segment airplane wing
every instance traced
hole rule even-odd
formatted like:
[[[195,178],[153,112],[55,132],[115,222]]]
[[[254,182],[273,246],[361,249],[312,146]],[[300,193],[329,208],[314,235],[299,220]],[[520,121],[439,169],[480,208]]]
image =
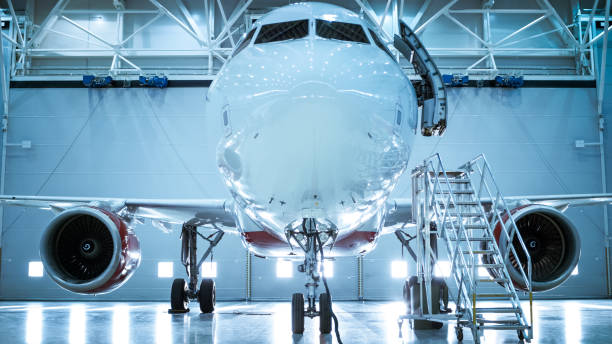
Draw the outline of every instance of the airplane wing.
[[[199,226],[210,226],[227,231],[233,231],[236,227],[231,205],[231,201],[220,199],[132,199],[89,197],[26,196],[25,196],[0,195],[0,204],[16,206],[22,206],[48,210],[58,213],[64,210],[80,206],[93,206],[104,209],[125,218],[135,220],[140,223],[149,218],[154,226],[168,232],[171,224],[182,224],[186,222]]]
[[[517,196],[503,197],[510,208],[525,204],[539,204],[553,207],[562,212],[570,207],[579,206],[597,205],[599,204],[612,203],[612,193],[603,193],[599,194],[579,194],[557,195],[543,195]],[[388,213],[384,225],[384,233],[390,233],[397,229],[408,228],[406,227],[414,226],[414,222],[412,218],[412,203],[411,199],[392,199],[387,202]],[[493,200],[489,199],[482,199],[482,203],[485,209],[489,208]]]

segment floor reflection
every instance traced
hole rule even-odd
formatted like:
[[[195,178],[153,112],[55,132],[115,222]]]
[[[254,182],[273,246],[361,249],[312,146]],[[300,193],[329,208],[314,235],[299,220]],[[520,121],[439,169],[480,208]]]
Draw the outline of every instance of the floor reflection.
[[[155,342],[158,344],[173,344],[173,339],[172,326],[171,315],[167,313],[168,306],[159,304],[156,308],[155,325]]]
[[[109,337],[113,339],[113,344],[126,344],[130,343],[130,307],[125,304],[118,304],[113,307],[112,322],[112,328],[111,333]]]
[[[167,303],[107,303],[101,302],[85,303],[49,302],[0,302],[0,342],[37,344],[48,343],[94,344],[99,343],[154,343],[158,344],[243,343],[264,343],[327,344],[336,343],[335,334],[319,335],[319,319],[305,319],[305,331],[303,335],[291,335],[290,302],[243,302],[219,303],[215,314],[200,314],[197,308],[192,306],[192,311],[185,314],[167,314]],[[400,331],[396,318],[405,310],[402,302],[336,302],[333,307],[340,322],[340,332],[344,343],[456,343],[454,324],[444,326],[441,330],[412,330],[406,322]],[[611,342],[607,335],[612,332],[612,300],[547,300],[534,302],[534,343],[600,343]],[[482,343],[517,343],[518,339],[515,331],[485,331]],[[464,332],[464,343],[473,343],[471,332],[468,328]],[[528,313],[528,302],[522,305]]]
[[[85,304],[74,304],[70,306],[69,325],[68,330],[69,340],[70,344],[86,344],[86,320],[87,322],[86,308]]]
[[[28,307],[26,312],[25,335],[25,339],[26,343],[31,344],[38,344],[42,342],[42,338],[43,316],[43,309],[42,305],[38,304],[33,304]]]

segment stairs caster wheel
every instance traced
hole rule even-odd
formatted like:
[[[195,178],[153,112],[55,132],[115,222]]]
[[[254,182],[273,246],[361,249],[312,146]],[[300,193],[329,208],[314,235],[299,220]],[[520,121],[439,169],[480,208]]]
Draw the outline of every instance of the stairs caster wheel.
[[[463,338],[463,332],[462,328],[458,327],[456,327],[455,330],[456,337],[459,342],[462,342]]]
[[[523,341],[525,338],[522,330],[517,330],[518,337],[520,341]]]
[[[304,330],[304,297],[302,293],[296,293],[292,295],[292,332],[295,334],[303,334]]]

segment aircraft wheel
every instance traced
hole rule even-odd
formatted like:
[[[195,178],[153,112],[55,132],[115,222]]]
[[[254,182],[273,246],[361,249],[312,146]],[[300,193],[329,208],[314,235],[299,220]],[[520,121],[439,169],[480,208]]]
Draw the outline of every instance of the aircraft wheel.
[[[187,297],[186,290],[186,284],[184,279],[174,279],[171,289],[171,310],[176,311],[182,312],[187,311],[188,303],[189,301]]]
[[[292,296],[292,332],[295,334],[303,334],[304,330],[304,298],[303,294],[299,293],[294,293]]]
[[[214,280],[210,279],[203,279],[200,285],[200,289],[198,293],[198,298],[200,309],[202,313],[210,313],[214,311],[216,300],[216,291],[215,284]]]
[[[328,293],[322,293],[319,298],[320,320],[320,332],[323,334],[329,334],[331,331],[331,301]]]

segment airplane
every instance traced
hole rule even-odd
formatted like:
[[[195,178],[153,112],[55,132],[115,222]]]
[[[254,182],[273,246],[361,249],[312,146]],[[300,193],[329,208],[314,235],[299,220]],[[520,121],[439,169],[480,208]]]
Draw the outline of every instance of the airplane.
[[[140,264],[140,247],[135,229],[149,219],[156,226],[181,225],[182,261],[187,270],[188,280],[175,279],[171,289],[171,312],[186,312],[190,301],[197,300],[202,313],[214,312],[216,294],[214,280],[203,278],[198,288],[200,266],[226,232],[239,235],[250,252],[261,257],[291,257],[305,260],[297,269],[307,275],[306,298],[301,292],[292,295],[292,333],[304,333],[304,317],[320,317],[320,332],[330,333],[333,314],[327,282],[321,271],[322,261],[330,257],[363,255],[374,249],[380,236],[413,224],[410,200],[388,198],[407,168],[413,142],[421,127],[421,134],[441,133],[446,123],[441,119],[436,127],[424,127],[425,115],[419,115],[419,102],[415,88],[381,38],[376,27],[352,11],[330,4],[309,2],[292,4],[273,10],[255,22],[252,29],[245,34],[210,87],[206,97],[206,115],[217,116],[222,125],[216,157],[220,173],[231,196],[227,199],[119,199],[113,198],[1,195],[0,200],[5,205],[36,207],[57,213],[45,229],[40,242],[40,255],[46,271],[59,286],[74,293],[99,294],[111,292],[126,283]],[[577,228],[563,212],[569,206],[610,203],[612,194],[531,196],[507,198],[514,206],[511,217],[526,230],[533,229],[535,215],[556,234],[569,240],[563,248],[554,247],[554,269],[533,284],[536,291],[550,290],[564,282],[577,264],[580,253],[580,242]],[[210,244],[201,259],[197,259],[198,236]],[[551,240],[535,236],[530,243],[545,248]],[[317,297],[316,293],[322,279],[326,290]]]

